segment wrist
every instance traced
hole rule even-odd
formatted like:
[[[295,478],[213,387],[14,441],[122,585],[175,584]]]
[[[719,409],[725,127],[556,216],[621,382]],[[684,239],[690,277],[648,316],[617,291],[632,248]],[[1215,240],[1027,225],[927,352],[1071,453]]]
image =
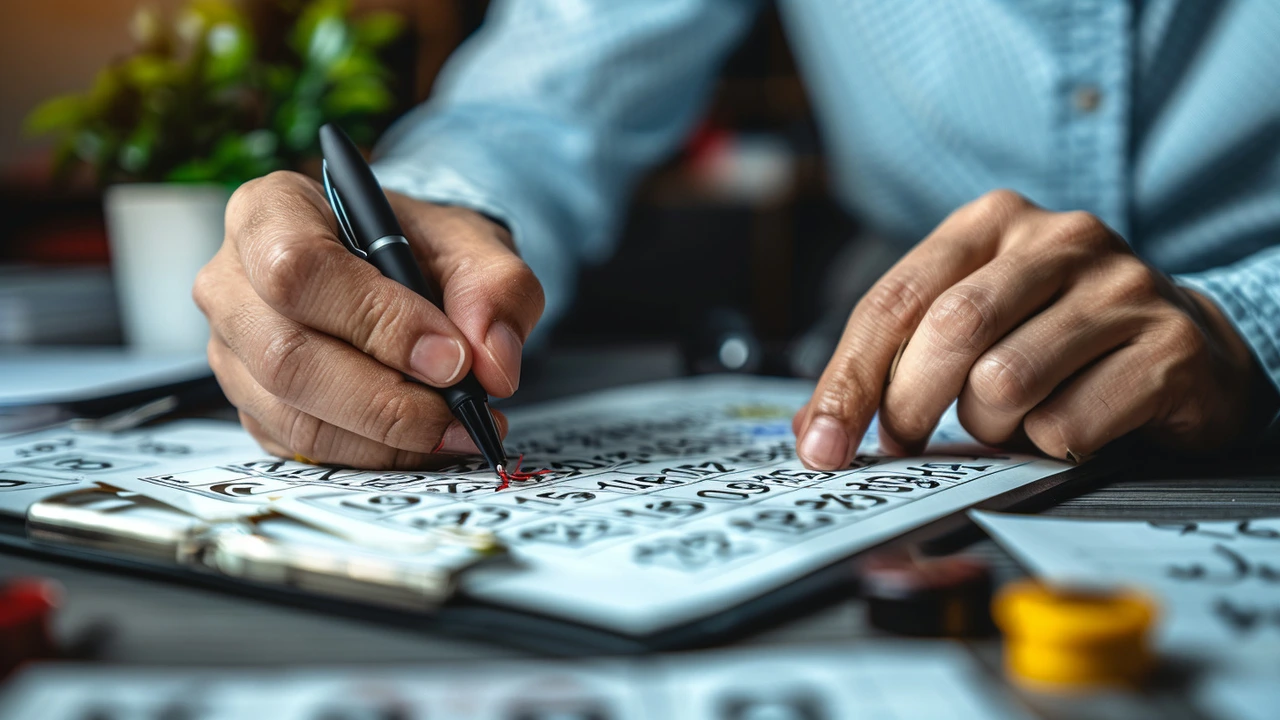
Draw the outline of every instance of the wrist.
[[[1184,287],[1182,289],[1197,311],[1197,319],[1205,329],[1214,352],[1219,358],[1221,385],[1241,400],[1237,405],[1244,413],[1246,432],[1254,431],[1265,427],[1275,416],[1280,407],[1280,397],[1269,377],[1232,321],[1213,299],[1193,289]]]

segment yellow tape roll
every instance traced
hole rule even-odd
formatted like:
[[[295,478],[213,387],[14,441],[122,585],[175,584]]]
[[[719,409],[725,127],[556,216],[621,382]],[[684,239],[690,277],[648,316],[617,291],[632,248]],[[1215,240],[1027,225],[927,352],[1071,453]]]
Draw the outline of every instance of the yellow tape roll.
[[[1142,682],[1154,663],[1149,644],[1149,634],[1156,617],[1155,603],[1144,595],[1129,590],[1100,592],[1051,588],[1030,579],[1009,584],[999,593],[993,604],[993,617],[1005,636],[1005,667],[1010,679],[1029,685],[1065,687],[1112,686],[1132,687]]]

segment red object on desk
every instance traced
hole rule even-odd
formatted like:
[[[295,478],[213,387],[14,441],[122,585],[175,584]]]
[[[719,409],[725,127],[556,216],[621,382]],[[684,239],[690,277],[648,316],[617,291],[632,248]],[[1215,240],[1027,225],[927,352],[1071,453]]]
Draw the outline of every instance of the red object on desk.
[[[51,618],[61,601],[62,588],[56,581],[39,578],[19,578],[8,581],[0,590],[0,677],[6,676],[27,660],[49,659],[56,656],[56,647],[51,631]]]

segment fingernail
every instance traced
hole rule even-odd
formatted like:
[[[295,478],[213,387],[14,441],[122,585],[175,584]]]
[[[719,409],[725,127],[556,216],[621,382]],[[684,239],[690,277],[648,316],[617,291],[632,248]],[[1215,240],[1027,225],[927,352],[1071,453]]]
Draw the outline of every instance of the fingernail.
[[[797,449],[798,454],[812,466],[823,468],[839,468],[844,466],[848,459],[850,439],[847,432],[834,418],[824,415],[818,415],[811,420],[808,428]]]
[[[446,336],[434,334],[421,337],[413,349],[410,359],[411,369],[422,379],[433,385],[442,387],[452,385],[461,373],[464,360],[463,348],[458,341]]]
[[[499,321],[491,325],[486,336],[485,342],[495,361],[499,366],[510,385],[509,394],[515,392],[518,387],[521,364],[521,356],[523,344],[519,337],[511,327],[504,322]]]
[[[459,454],[475,454],[478,450],[463,427],[459,422],[453,421],[446,429],[439,444],[433,453]]]

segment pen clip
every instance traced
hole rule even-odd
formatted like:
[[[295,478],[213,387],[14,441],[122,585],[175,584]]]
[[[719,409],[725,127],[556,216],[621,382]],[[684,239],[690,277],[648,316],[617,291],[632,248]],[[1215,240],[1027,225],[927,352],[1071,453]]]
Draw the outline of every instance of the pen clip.
[[[341,241],[354,254],[362,258],[368,258],[367,253],[359,247],[352,227],[339,194],[331,182],[326,161],[322,161],[322,176],[325,192],[329,203],[334,212],[340,228]]]

